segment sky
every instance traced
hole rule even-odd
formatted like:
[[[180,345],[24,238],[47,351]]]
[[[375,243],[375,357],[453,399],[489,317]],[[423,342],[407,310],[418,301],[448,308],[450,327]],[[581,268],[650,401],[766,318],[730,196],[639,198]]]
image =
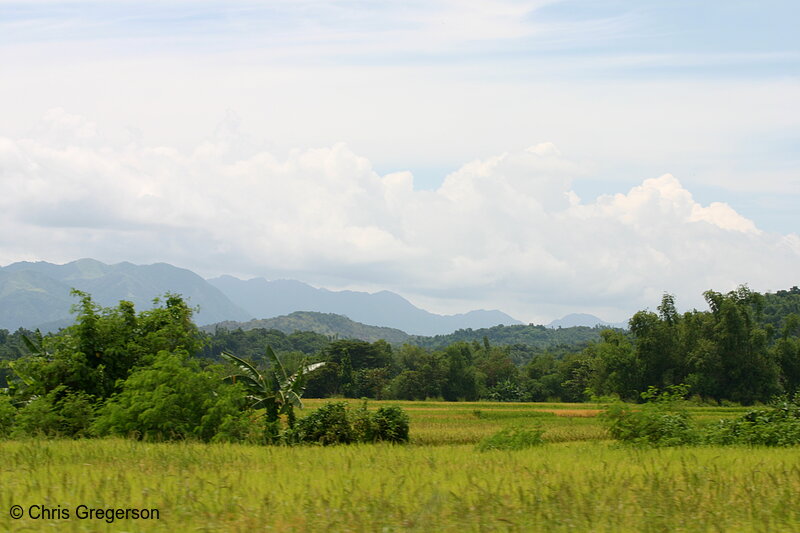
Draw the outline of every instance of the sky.
[[[0,266],[27,259],[62,263],[88,256],[105,262],[170,263],[204,275],[296,279],[329,289],[390,290],[435,313],[497,308],[525,322],[545,323],[571,312],[588,312],[610,321],[624,321],[641,308],[655,310],[665,292],[675,295],[679,309],[704,308],[703,291],[730,291],[742,283],[763,293],[800,285],[800,35],[800,4],[794,1],[502,0],[350,1],[0,0]]]

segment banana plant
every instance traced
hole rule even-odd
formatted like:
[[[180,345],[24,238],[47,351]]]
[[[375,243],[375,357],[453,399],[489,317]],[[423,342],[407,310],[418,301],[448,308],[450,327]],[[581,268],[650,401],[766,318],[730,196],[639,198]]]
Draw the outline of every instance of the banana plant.
[[[14,361],[6,361],[2,366],[10,369],[17,380],[7,380],[8,386],[0,390],[4,394],[6,394],[13,398],[14,403],[20,405],[24,405],[37,398],[38,396],[36,392],[40,385],[35,378],[26,367],[26,359]],[[33,340],[23,333],[22,338],[23,343],[32,356],[41,360],[47,359],[50,355],[44,347],[44,338],[39,329],[34,332],[34,338]]]
[[[22,334],[23,343],[31,354],[38,357],[48,357],[49,355],[44,346],[44,338],[40,330],[37,328],[34,333],[34,339],[29,338],[26,334]]]
[[[224,351],[221,356],[238,369],[238,373],[232,375],[225,378],[226,382],[243,384],[247,392],[247,397],[253,409],[265,409],[265,438],[268,443],[274,442],[277,438],[280,426],[280,415],[285,414],[290,427],[294,426],[295,417],[294,412],[295,407],[302,408],[302,395],[305,390],[307,374],[323,366],[324,362],[308,364],[304,361],[295,373],[289,374],[280,360],[268,344],[266,351],[266,356],[272,366],[263,373],[251,363],[239,357]]]

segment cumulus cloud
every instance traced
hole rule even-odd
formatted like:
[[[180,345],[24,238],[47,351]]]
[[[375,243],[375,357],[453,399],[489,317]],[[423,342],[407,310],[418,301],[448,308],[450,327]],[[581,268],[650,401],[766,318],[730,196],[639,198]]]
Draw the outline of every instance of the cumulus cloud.
[[[663,291],[675,292],[684,306],[702,305],[700,293],[707,289],[728,290],[743,282],[760,291],[793,286],[800,261],[799,236],[761,232],[755,224],[724,203],[699,204],[673,175],[648,178],[628,192],[582,200],[571,190],[571,178],[582,171],[550,143],[469,162],[445,178],[437,191],[416,190],[409,171],[379,176],[370,163],[343,144],[293,151],[285,156],[254,150],[243,156],[234,127],[189,152],[134,143],[119,146],[104,142],[92,123],[59,110],[49,113],[32,137],[0,140],[0,178],[5,192],[0,199],[4,231],[0,241],[0,262],[24,259],[66,261],[89,255],[105,261],[170,262],[211,275],[230,273],[246,276],[291,277],[328,286],[394,290],[438,312],[457,312],[477,307],[502,309],[524,320],[545,321],[570,311],[593,311],[616,321],[645,306],[655,307]]]

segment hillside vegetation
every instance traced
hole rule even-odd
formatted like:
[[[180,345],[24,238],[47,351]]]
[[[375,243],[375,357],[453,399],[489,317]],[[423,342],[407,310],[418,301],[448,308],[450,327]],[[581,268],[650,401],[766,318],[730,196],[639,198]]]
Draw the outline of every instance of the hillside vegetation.
[[[358,339],[373,342],[379,340],[384,340],[393,344],[401,344],[409,341],[413,337],[400,330],[387,327],[371,326],[357,322],[339,314],[301,311],[297,311],[288,315],[265,319],[259,319],[242,322],[226,321],[203,327],[203,331],[211,333],[226,330],[230,331],[235,330],[249,331],[255,329],[276,330],[289,334],[305,331],[312,332],[332,338],[347,338]]]

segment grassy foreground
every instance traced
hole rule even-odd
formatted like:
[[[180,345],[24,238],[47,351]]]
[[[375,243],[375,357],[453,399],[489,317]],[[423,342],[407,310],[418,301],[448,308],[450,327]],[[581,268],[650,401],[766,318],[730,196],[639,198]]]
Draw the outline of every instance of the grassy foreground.
[[[0,530],[23,531],[525,531],[666,531],[800,531],[800,449],[717,448],[713,447],[646,450],[619,447],[604,439],[598,420],[590,416],[592,406],[421,403],[405,406],[411,415],[411,446],[373,445],[291,448],[183,443],[151,444],[122,440],[0,442]],[[476,452],[473,443],[501,426],[537,422],[545,431],[546,445],[518,452]],[[77,518],[75,510],[80,504],[97,509],[120,508],[158,509],[159,519],[116,520]],[[30,518],[29,507],[68,510],[70,517]],[[23,506],[25,516],[17,521],[9,516],[13,504]],[[587,413],[547,414],[546,410],[587,411]]]

